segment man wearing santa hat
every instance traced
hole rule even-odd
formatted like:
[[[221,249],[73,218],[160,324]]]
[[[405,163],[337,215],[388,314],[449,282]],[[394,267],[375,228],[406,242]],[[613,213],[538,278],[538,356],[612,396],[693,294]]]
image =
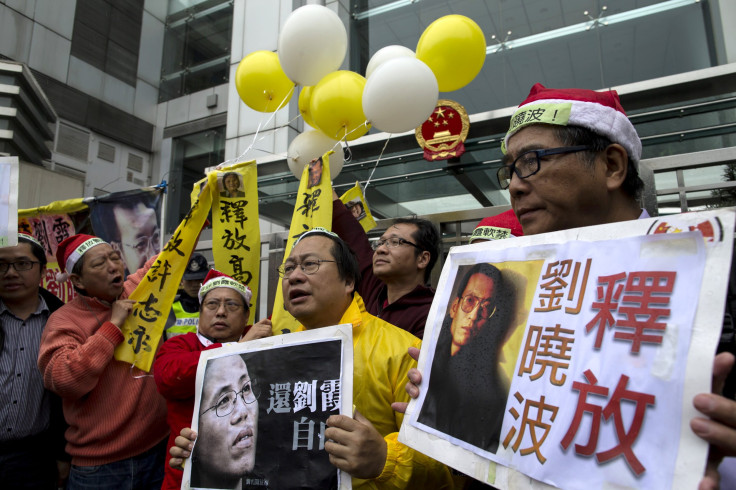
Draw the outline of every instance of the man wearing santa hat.
[[[38,364],[46,387],[62,397],[65,417],[70,426],[67,432],[67,451],[72,457],[72,467],[67,488],[141,488],[160,488],[163,478],[165,443],[168,432],[165,400],[158,394],[153,378],[131,369],[131,365],[114,359],[114,349],[125,339],[120,329],[135,303],[128,298],[156,258],[149,259],[145,266],[123,281],[125,266],[119,254],[107,243],[95,236],[78,234],[64,240],[58,246],[57,257],[62,273],[67,274],[79,295],[51,315],[41,340]]]
[[[184,427],[188,427],[191,423],[195,400],[195,385],[198,362],[202,351],[221,347],[225,343],[252,340],[272,335],[271,322],[266,319],[254,325],[243,335],[248,317],[252,293],[249,287],[216,270],[209,270],[198,293],[200,308],[197,332],[175,336],[163,343],[156,356],[153,372],[159,392],[166,398],[168,411],[167,418],[171,433],[167,447],[173,446],[176,437]],[[166,465],[163,489],[180,489],[183,472],[179,469]]]
[[[524,235],[522,228],[512,209],[491,217],[487,217],[480,221],[470,236],[469,243],[476,243],[486,241],[496,240],[514,237],[519,237]]]
[[[581,89],[549,89],[538,83],[533,86],[526,100],[522,102],[511,117],[511,124],[502,144],[504,160],[497,174],[500,187],[509,191],[512,208],[522,226],[524,234],[531,235],[580,227],[647,218],[647,213],[637,202],[644,185],[637,172],[642,150],[641,140],[625,112],[615,91],[598,92]],[[709,418],[696,418],[691,421],[691,427],[695,434],[711,443],[711,456],[700,488],[717,488],[719,478],[717,468],[722,456],[736,456],[736,402],[719,395],[702,393],[696,396],[693,401],[695,407]],[[720,389],[734,362],[733,356],[727,353],[716,356],[714,363],[714,390]],[[406,388],[410,396],[417,398],[422,375],[414,368],[409,374],[410,381]],[[398,404],[395,408],[402,410],[406,407]],[[418,356],[418,351],[412,350],[412,355]]]

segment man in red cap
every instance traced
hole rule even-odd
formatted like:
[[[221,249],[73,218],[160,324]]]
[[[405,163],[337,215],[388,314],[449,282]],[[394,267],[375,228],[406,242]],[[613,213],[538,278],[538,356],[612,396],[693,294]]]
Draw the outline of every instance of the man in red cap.
[[[549,89],[538,83],[533,86],[528,97],[512,115],[510,127],[502,143],[503,163],[497,174],[500,187],[509,191],[512,208],[522,226],[524,234],[531,235],[580,227],[618,222],[650,217],[637,202],[644,185],[637,172],[642,149],[641,141],[633,125],[626,115],[615,90],[600,92],[581,89]],[[694,399],[694,406],[710,419],[698,418],[691,420],[691,427],[696,434],[712,444],[711,457],[701,488],[716,488],[718,483],[717,465],[724,455],[736,455],[736,402],[716,394],[699,394]],[[716,356],[714,363],[714,389],[720,390],[734,362],[733,356],[727,353]],[[415,368],[409,374],[407,390],[412,397],[418,397],[421,374]]]
[[[195,401],[195,385],[198,362],[202,351],[221,347],[225,343],[251,340],[272,335],[271,324],[268,319],[254,325],[243,335],[249,314],[251,291],[247,286],[216,270],[209,270],[198,293],[200,308],[200,315],[196,333],[189,333],[175,336],[163,343],[156,356],[153,372],[159,392],[167,399],[167,419],[171,433],[167,447],[173,446],[176,437],[184,427],[190,427]],[[183,474],[180,469],[166,465],[163,489],[180,489]]]
[[[62,397],[65,417],[70,426],[67,432],[67,451],[72,457],[72,467],[67,488],[103,489],[114,488],[160,488],[163,478],[166,437],[168,433],[165,400],[158,394],[153,378],[133,371],[129,364],[113,359],[115,347],[125,340],[120,328],[131,311],[134,301],[128,298],[156,258],[151,258],[142,269],[123,280],[125,267],[118,252],[100,238],[89,235],[78,234],[64,240],[58,245],[57,258],[62,272],[68,275],[79,295],[50,316],[42,338],[38,362],[46,387]]]
[[[475,228],[470,238],[469,243],[474,243],[523,236],[522,227],[512,209],[494,216],[484,218]]]
[[[59,299],[39,286],[46,269],[46,252],[40,243],[29,235],[19,233],[17,246],[0,248],[0,401],[0,481],[5,488],[23,488],[54,489],[64,485],[69,469],[68,457],[64,452],[66,426],[58,396],[44,388],[42,377],[36,366],[41,337],[49,315],[63,305]]]

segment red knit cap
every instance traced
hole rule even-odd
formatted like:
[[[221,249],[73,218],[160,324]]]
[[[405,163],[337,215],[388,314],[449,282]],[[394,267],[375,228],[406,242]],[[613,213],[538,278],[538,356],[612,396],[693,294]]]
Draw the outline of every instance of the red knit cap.
[[[236,290],[245,300],[246,305],[250,306],[250,300],[252,296],[252,292],[248,286],[241,283],[235,279],[221,272],[214,269],[210,269],[201,286],[198,295],[199,302],[201,304],[205,295],[215,288],[224,287],[230,288]]]
[[[84,234],[76,234],[65,239],[58,245],[56,253],[57,261],[62,273],[68,272],[70,273],[76,263],[88,250],[97,245],[106,243],[105,241],[92,235]]]
[[[550,89],[537,82],[532,88],[528,96],[519,106],[511,118],[511,123],[502,145],[502,150],[505,154],[509,138],[522,128],[532,124],[548,124],[565,126],[569,125],[584,127],[617,143],[624,147],[632,161],[636,163],[640,160],[642,147],[640,138],[621,105],[617,92],[613,90],[601,92],[582,89]]]
[[[475,228],[470,238],[470,244],[477,240],[493,240],[507,238],[512,236],[517,237],[523,236],[522,227],[512,209],[494,216],[484,218]]]

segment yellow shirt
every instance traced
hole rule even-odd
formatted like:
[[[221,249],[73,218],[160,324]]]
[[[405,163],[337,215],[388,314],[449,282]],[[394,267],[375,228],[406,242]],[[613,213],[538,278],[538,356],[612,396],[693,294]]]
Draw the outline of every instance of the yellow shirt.
[[[409,369],[416,366],[416,362],[407,355],[408,347],[420,347],[421,341],[411,334],[368,313],[361,297],[355,292],[352,302],[342,317],[340,324],[353,324],[354,364],[353,402],[357,410],[367,418],[384,438],[387,444],[387,460],[381,475],[373,480],[361,480],[353,478],[353,488],[368,489],[451,489],[453,485],[449,469],[444,465],[398,442],[398,432],[404,416],[392,410],[391,403],[410,401],[405,389]],[[299,330],[306,329],[301,325]]]

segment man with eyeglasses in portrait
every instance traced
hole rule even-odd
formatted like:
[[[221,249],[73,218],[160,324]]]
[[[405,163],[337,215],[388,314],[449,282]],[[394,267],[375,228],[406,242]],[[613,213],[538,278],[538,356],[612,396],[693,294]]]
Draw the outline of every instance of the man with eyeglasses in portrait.
[[[108,243],[96,236],[79,234],[67,238],[58,245],[56,256],[61,272],[56,278],[61,281],[70,279],[78,295],[51,315],[41,340],[38,363],[46,387],[62,398],[65,419],[70,426],[66,433],[67,451],[73,458],[67,490],[122,488],[145,489],[159,488],[163,479],[163,466],[167,433],[165,400],[158,394],[153,378],[133,369],[131,364],[114,359],[114,348],[126,340],[121,328],[136,303],[129,298],[157,257],[152,257],[141,269],[124,279],[124,265],[118,252]]]
[[[358,258],[361,278],[356,285],[356,290],[364,300],[368,312],[421,338],[435,292],[429,285],[430,274],[439,257],[440,249],[440,238],[436,227],[427,220],[419,218],[400,218],[395,220],[377,241],[371,243],[359,222],[333,190],[333,231],[349,245]]]
[[[213,269],[208,272],[197,294],[200,305],[200,313],[197,332],[176,336],[163,343],[156,355],[153,371],[157,387],[167,402],[167,422],[171,431],[167,447],[171,447],[182,429],[190,426],[195,402],[195,386],[197,367],[202,351],[219,348],[225,343],[253,340],[271,335],[271,322],[266,319],[252,326],[245,334],[252,294],[250,288],[227,275]],[[183,473],[180,469],[166,465],[162,489],[180,489]],[[235,447],[255,445],[255,435],[251,439],[231,440]],[[206,416],[202,415],[201,421],[219,415],[214,412]],[[234,370],[233,377],[226,379],[228,383],[238,380]],[[223,459],[223,468],[227,465]],[[203,452],[201,457],[207,457]]]
[[[58,298],[39,286],[45,271],[47,260],[44,248],[36,239],[27,234],[19,233],[17,246],[0,248],[0,401],[0,481],[5,488],[55,489],[64,486],[69,470],[69,459],[64,450],[65,442],[64,433],[66,429],[59,397],[44,388],[42,377],[36,366],[41,338],[48,316],[64,304]]]
[[[197,445],[192,457],[191,487],[233,489],[243,488],[243,478],[252,474],[255,464],[258,433],[259,393],[256,382],[249,370],[243,357],[239,355],[229,355],[208,361],[203,380],[199,421],[199,435]],[[258,482],[262,479],[252,478]]]
[[[463,275],[459,273],[456,295],[450,304],[437,342],[426,399],[417,420],[441,432],[491,452],[495,452],[498,446],[508,390],[509,381],[500,368],[501,352],[510,330],[514,301],[514,290],[505,282],[501,271],[491,264],[482,263],[472,266]]]

